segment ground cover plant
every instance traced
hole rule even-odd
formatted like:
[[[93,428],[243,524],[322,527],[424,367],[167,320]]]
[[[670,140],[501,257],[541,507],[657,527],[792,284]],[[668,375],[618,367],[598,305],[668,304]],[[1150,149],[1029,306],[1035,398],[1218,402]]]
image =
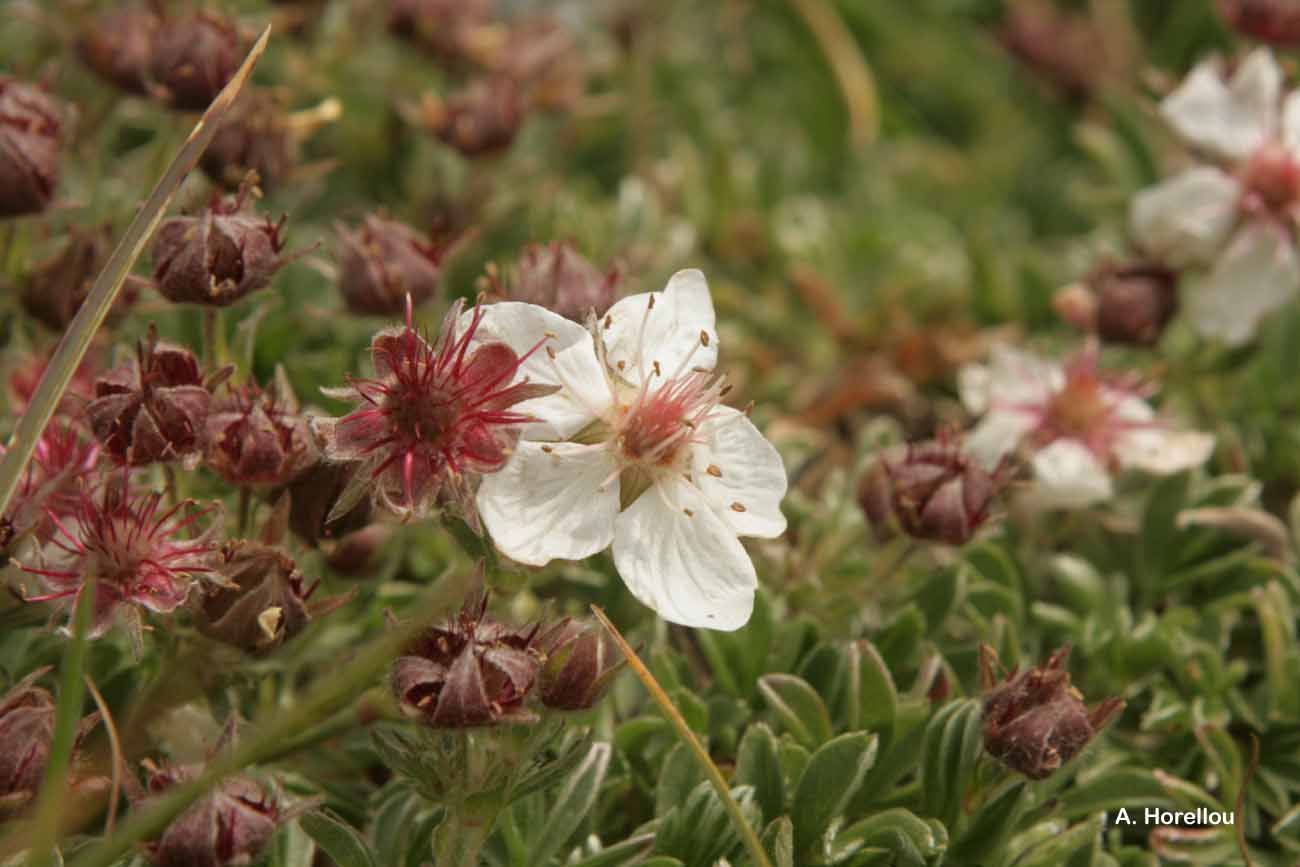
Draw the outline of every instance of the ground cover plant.
[[[1300,249],[1300,5],[1292,0],[717,0],[282,0],[5,0],[0,33],[0,865],[328,867],[714,866],[1300,864],[1300,421]]]

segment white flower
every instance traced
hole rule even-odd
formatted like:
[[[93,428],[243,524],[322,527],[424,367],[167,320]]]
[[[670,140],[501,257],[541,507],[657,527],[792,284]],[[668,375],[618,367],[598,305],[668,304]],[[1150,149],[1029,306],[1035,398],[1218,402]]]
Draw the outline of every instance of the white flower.
[[[1291,299],[1300,287],[1300,267],[1294,237],[1294,223],[1300,212],[1300,90],[1282,97],[1282,73],[1269,50],[1261,48],[1247,57],[1228,80],[1218,59],[1201,63],[1161,105],[1161,114],[1179,136],[1205,156],[1207,161],[1137,195],[1132,204],[1130,218],[1134,239],[1146,252],[1170,265],[1192,270],[1183,292],[1184,308],[1200,333],[1237,345],[1251,339],[1261,319]]]
[[[1062,365],[1007,346],[995,346],[989,366],[970,365],[959,373],[963,401],[972,412],[984,415],[967,439],[967,450],[989,469],[1014,450],[1027,450],[1034,480],[1029,496],[1035,504],[1045,508],[1078,508],[1108,499],[1113,494],[1113,474],[1129,468],[1159,474],[1174,473],[1202,464],[1213,451],[1213,437],[1208,434],[1170,430],[1132,384],[1106,378],[1098,369],[1095,349],[1084,350]]]
[[[513,560],[540,566],[554,559],[581,559],[611,547],[616,568],[634,595],[670,622],[731,631],[747,623],[757,583],[754,567],[738,536],[779,537],[787,525],[779,507],[788,482],[779,454],[742,412],[720,404],[726,390],[712,372],[717,356],[715,317],[707,283],[701,271],[677,272],[663,291],[624,298],[587,330],[534,305],[506,302],[487,307],[480,327],[483,337],[526,349],[547,333],[547,351],[527,358],[520,370],[531,382],[562,385],[560,392],[515,407],[542,421],[527,427],[512,457],[499,473],[485,477],[477,495],[478,510],[497,547]]]

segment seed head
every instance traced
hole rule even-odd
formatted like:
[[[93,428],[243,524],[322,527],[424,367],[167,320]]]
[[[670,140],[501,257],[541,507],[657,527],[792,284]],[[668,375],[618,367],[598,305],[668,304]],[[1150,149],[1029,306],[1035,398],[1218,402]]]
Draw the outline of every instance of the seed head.
[[[617,298],[617,287],[621,276],[615,268],[603,273],[567,242],[554,242],[544,245],[530,245],[521,253],[513,279],[504,284],[491,273],[488,279],[496,296],[536,304],[574,321],[584,322],[590,311],[601,317]]]
[[[989,518],[998,493],[1005,483],[1004,472],[989,473],[963,452],[959,442],[945,434],[937,439],[890,449],[877,458],[865,472],[859,484],[859,502],[877,537],[884,540],[900,532],[918,539],[954,545],[964,545]]]
[[[150,69],[159,32],[162,26],[162,20],[150,8],[129,6],[110,10],[96,16],[81,33],[77,41],[77,51],[83,62],[94,72],[107,82],[129,93],[140,95],[149,95]]]
[[[472,526],[477,526],[470,477],[501,469],[522,425],[533,419],[511,408],[520,402],[555,392],[556,388],[514,381],[523,359],[504,343],[483,342],[473,346],[482,311],[476,307],[462,331],[460,321],[464,302],[457,301],[447,313],[437,342],[431,345],[414,328],[409,304],[406,327],[383,330],[372,341],[371,350],[376,378],[355,380],[338,395],[359,398],[363,406],[345,417],[319,426],[328,456],[337,461],[360,462],[362,468],[352,480],[353,490],[342,495],[333,512],[349,506],[367,486],[380,506],[401,515],[425,515],[440,495],[452,499]]]
[[[59,153],[62,141],[63,120],[61,107],[41,89],[6,76],[0,76],[0,218],[20,216],[37,213],[45,209],[52,199],[59,175]]]
[[[281,398],[276,390],[265,390],[250,382],[238,387],[228,387],[224,394],[214,399],[206,422],[207,428],[205,462],[219,475],[232,484],[243,486],[284,485],[299,474],[313,459],[306,422],[298,413],[297,404],[291,393]]]
[[[93,430],[108,455],[125,465],[138,466],[159,462],[180,461],[193,467],[202,453],[211,401],[211,381],[205,383],[196,356],[186,348],[160,340],[153,329],[138,345],[136,358],[102,376],[95,384],[95,398],[87,405],[86,414]]]
[[[232,304],[249,294],[268,286],[272,276],[292,258],[281,255],[284,247],[282,234],[285,218],[275,223],[244,208],[253,191],[246,186],[237,196],[214,199],[211,205],[197,216],[178,216],[165,221],[159,229],[152,249],[155,266],[154,278],[160,293],[173,302],[222,307]]]
[[[486,615],[487,597],[468,600],[459,615],[442,627],[432,628],[410,646],[395,663],[391,682],[403,713],[439,728],[460,728],[535,721],[536,717],[525,708],[525,702],[537,679],[540,663],[539,651],[533,646],[537,628],[511,629]]]
[[[996,653],[986,645],[981,645],[981,676],[984,688],[983,734],[986,751],[1007,766],[1034,780],[1046,778],[1072,758],[1089,743],[1125,705],[1120,698],[1108,698],[1092,710],[1087,708],[1079,691],[1072,686],[1066,664],[1070,650],[1069,645],[1055,651],[1044,665],[1005,676],[999,684],[994,668],[1001,669]]]
[[[368,215],[354,232],[341,224],[336,227],[339,239],[339,287],[347,307],[352,312],[363,315],[392,316],[403,312],[408,294],[417,306],[435,295],[440,284],[443,262],[452,245],[424,237],[406,225],[379,215]]]

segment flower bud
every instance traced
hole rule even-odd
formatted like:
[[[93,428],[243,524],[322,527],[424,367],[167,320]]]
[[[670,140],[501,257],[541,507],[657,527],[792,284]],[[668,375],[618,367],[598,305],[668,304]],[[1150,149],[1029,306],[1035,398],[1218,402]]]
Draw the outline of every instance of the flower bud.
[[[1089,280],[1097,301],[1096,329],[1099,336],[1107,342],[1154,346],[1178,308],[1178,273],[1159,264],[1137,261],[1120,264],[1108,264],[1097,271]]]
[[[996,653],[986,645],[981,645],[981,678],[984,688],[983,733],[986,752],[1010,768],[1036,780],[1046,778],[1080,752],[1123,707],[1125,702],[1118,698],[1108,698],[1091,711],[1087,708],[1079,691],[1073,687],[1066,666],[1070,648],[1066,646],[1054,652],[1044,665],[1008,675],[999,683],[993,668],[1000,668]]]
[[[603,697],[614,677],[626,662],[598,628],[565,619],[540,636],[537,645],[546,658],[539,677],[539,696],[544,706],[557,710],[576,711],[591,708]]]
[[[343,575],[362,578],[370,577],[381,561],[383,552],[395,533],[390,524],[377,523],[346,535],[327,552],[326,560],[331,569]]]
[[[301,472],[287,487],[291,503],[289,521],[290,528],[301,540],[310,545],[316,545],[323,539],[338,538],[367,526],[373,512],[371,498],[362,496],[340,517],[330,522],[328,517],[337,505],[342,494],[350,488],[350,483],[359,465],[320,460]]]
[[[280,255],[283,248],[281,234],[285,218],[277,223],[245,211],[243,206],[249,192],[246,188],[237,196],[217,200],[199,215],[174,217],[162,223],[154,243],[155,279],[160,293],[173,302],[222,307],[232,304],[254,291],[265,288],[276,271],[289,260]]]
[[[150,71],[155,95],[174,109],[185,111],[201,111],[206,109],[237,71],[243,58],[240,36],[232,23],[210,12],[200,12],[164,20],[156,37],[150,65]]]
[[[33,801],[44,777],[54,730],[57,708],[53,695],[34,683],[50,669],[40,669],[22,680],[0,699],[0,820],[19,814]],[[78,743],[98,720],[98,715],[93,714],[83,720],[78,731]]]
[[[959,444],[945,437],[934,440],[889,449],[876,459],[863,475],[859,485],[859,502],[878,539],[885,540],[900,532],[918,539],[956,545],[966,544],[989,517],[996,497],[1003,483],[1000,472],[988,473],[962,452]]]
[[[592,309],[598,316],[603,315],[616,299],[619,274],[615,269],[603,273],[566,242],[554,242],[546,245],[530,245],[520,256],[513,284],[501,293],[512,300],[523,301],[545,307],[562,316],[581,323]]]
[[[538,109],[554,112],[571,111],[584,96],[587,75],[582,52],[574,42],[572,35],[555,17],[539,15],[512,28],[500,52],[502,61],[497,67],[521,83],[527,93],[529,105]]]
[[[493,0],[392,0],[388,20],[388,28],[394,35],[408,40],[443,61],[453,65],[460,65],[469,59],[471,36],[475,30],[490,25],[493,17]]]
[[[224,395],[214,400],[207,421],[207,443],[205,459],[210,468],[231,484],[242,486],[286,484],[307,466],[312,459],[306,422],[297,412],[297,404],[291,395],[281,400],[274,391],[264,391],[252,382],[237,388],[229,388]]]
[[[440,283],[443,261],[450,248],[422,236],[405,224],[376,215],[368,215],[355,232],[339,224],[336,228],[340,242],[339,265],[339,287],[347,307],[352,312],[363,315],[390,316],[404,313],[407,294],[416,306],[435,295]]]
[[[535,721],[535,717],[524,704],[538,677],[540,652],[532,645],[537,629],[514,630],[486,616],[487,596],[467,602],[457,618],[442,627],[433,627],[411,644],[394,665],[392,684],[402,712],[437,728],[460,728]]]
[[[44,210],[51,200],[58,180],[62,125],[61,111],[56,102],[40,89],[5,76],[0,76],[0,218],[28,215]]]
[[[250,90],[236,103],[228,117],[216,131],[212,141],[200,159],[200,167],[214,182],[231,190],[238,190],[251,172],[255,172],[258,186],[265,190],[273,187],[288,174],[294,163],[296,143],[288,116],[280,102],[267,92]]]
[[[150,861],[158,867],[233,867],[255,863],[280,825],[291,818],[280,807],[275,793],[248,776],[234,776],[224,780],[208,795],[194,803],[170,824],[159,839],[145,845]],[[199,775],[199,767],[152,769],[148,787],[151,796],[158,796],[175,785],[190,781]]]
[[[95,17],[77,39],[77,50],[83,62],[104,80],[129,93],[148,96],[150,67],[153,58],[155,42],[162,24],[161,19],[151,10],[145,7],[126,7],[108,11]]]
[[[226,543],[222,550],[222,560],[215,570],[224,582],[209,588],[195,606],[195,623],[201,634],[253,654],[268,653],[298,634],[310,620],[307,602],[311,592],[292,558],[278,548],[248,540],[236,539]]]
[[[95,384],[95,397],[85,409],[91,428],[107,453],[118,461],[133,466],[180,460],[190,465],[196,463],[204,445],[206,424],[211,402],[211,393],[201,374],[198,359],[186,348],[159,340],[153,330],[138,346],[136,358],[102,376]]]
[[[998,36],[1004,47],[1045,83],[1053,87],[1068,99],[1081,100],[1087,98],[1096,88],[1106,74],[1107,42],[1103,33],[1086,16],[1057,8],[1051,0],[1009,4],[1006,18],[999,29]]]
[[[518,83],[509,76],[499,75],[489,79],[479,79],[446,100],[426,99],[422,107],[424,125],[443,142],[468,158],[495,155],[507,149],[513,142],[525,119],[523,92]]]
[[[36,265],[23,288],[20,299],[26,312],[52,330],[59,331],[66,329],[88,295],[99,272],[111,253],[113,242],[111,226],[104,225],[87,229],[71,228],[66,244],[50,258]],[[128,276],[110,312],[110,316],[120,316],[130,309],[138,298],[145,282],[142,278]]]
[[[1294,47],[1300,44],[1300,3],[1295,0],[1218,0],[1217,5],[1220,14],[1228,25],[1243,35],[1261,42],[1283,47]]]

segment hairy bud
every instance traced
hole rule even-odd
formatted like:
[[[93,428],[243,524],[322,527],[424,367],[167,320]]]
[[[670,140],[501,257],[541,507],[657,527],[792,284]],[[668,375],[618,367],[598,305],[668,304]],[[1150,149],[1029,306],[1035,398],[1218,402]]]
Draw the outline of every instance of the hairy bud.
[[[513,630],[486,615],[487,597],[467,602],[458,617],[444,626],[432,628],[412,644],[393,666],[392,685],[403,713],[438,728],[459,728],[534,721],[535,717],[524,704],[538,677],[540,652],[532,645],[537,629]]]
[[[1159,264],[1143,262],[1133,262],[1105,266],[1089,279],[1097,299],[1097,333],[1104,341],[1142,345],[1154,345],[1176,312],[1178,304],[1178,273]]]
[[[27,313],[52,330],[61,332],[68,326],[88,295],[95,279],[111,253],[113,239],[110,225],[70,229],[67,241],[54,255],[36,265],[23,288],[20,299]],[[145,280],[129,275],[111,310],[111,316],[122,316],[140,296]]]
[[[222,396],[214,400],[207,422],[206,462],[218,475],[234,485],[283,485],[295,477],[313,459],[306,422],[297,412],[297,405],[291,394],[281,398],[276,392],[263,390],[252,382],[237,388],[231,388]]]
[[[510,76],[498,75],[488,79],[477,80],[445,100],[427,99],[422,106],[423,122],[428,129],[446,144],[468,158],[494,155],[504,151],[512,144],[525,119],[525,102],[522,89],[517,81]]]
[[[507,287],[498,288],[495,294],[545,307],[562,316],[581,323],[593,309],[598,316],[603,315],[616,299],[620,274],[615,269],[603,273],[566,242],[555,242],[545,245],[530,245],[520,256],[513,282]]]
[[[136,358],[102,376],[95,384],[95,399],[88,404],[86,412],[93,431],[107,453],[119,462],[134,466],[177,460],[196,464],[203,447],[211,397],[210,384],[205,384],[197,358],[186,348],[160,340],[152,329],[149,336],[138,344]]]
[[[196,802],[172,821],[158,840],[145,845],[150,861],[157,867],[234,867],[255,863],[272,838],[277,828],[293,817],[280,807],[275,792],[252,778],[245,776],[233,776],[225,779],[209,794]],[[149,765],[148,801],[160,796],[176,785],[190,781],[199,775],[200,767],[160,768]]]
[[[22,680],[0,699],[0,820],[23,812],[33,801],[44,776],[53,737],[57,707],[52,694],[34,683],[49,670],[42,668]],[[78,732],[78,743],[98,720],[98,715],[92,715],[81,722]]]
[[[440,284],[443,260],[451,247],[422,236],[405,224],[377,215],[368,215],[357,230],[352,231],[340,224],[336,228],[340,242],[339,263],[339,287],[349,311],[364,315],[390,316],[403,313],[408,294],[415,306],[435,296]]]
[[[1294,47],[1300,44],[1300,3],[1295,0],[1218,0],[1217,5],[1220,14],[1231,27],[1243,35],[1259,41],[1282,47]]]
[[[295,478],[287,488],[291,504],[289,522],[292,531],[307,544],[316,545],[323,539],[338,538],[367,526],[373,513],[372,500],[368,497],[361,497],[340,516],[330,519],[345,491],[351,488],[358,465],[321,460],[314,463]]]
[[[279,100],[265,91],[250,91],[240,98],[227,118],[217,130],[212,141],[200,159],[200,167],[209,178],[230,190],[238,190],[250,173],[255,172],[260,188],[269,189],[287,176],[294,163],[296,143],[287,114]]]
[[[77,38],[77,51],[84,63],[101,78],[126,92],[141,95],[148,95],[150,71],[156,41],[162,25],[161,19],[149,8],[141,6],[112,9],[95,17]]]
[[[540,674],[539,695],[543,705],[556,710],[575,711],[591,708],[603,697],[614,677],[626,662],[599,628],[566,619],[541,635],[536,643],[546,658]]]
[[[43,211],[52,199],[59,172],[59,154],[62,138],[62,111],[55,101],[40,89],[8,77],[0,76],[0,218],[27,215]]]
[[[409,41],[446,63],[460,66],[471,57],[474,32],[491,24],[493,13],[493,0],[392,0],[389,10],[388,27],[393,34]]]
[[[243,51],[239,35],[233,23],[210,12],[200,12],[164,20],[157,34],[151,59],[150,72],[155,95],[172,108],[184,111],[201,111],[207,108],[236,72],[243,58]]]
[[[882,454],[865,472],[859,484],[859,502],[877,537],[884,540],[900,532],[918,539],[956,545],[964,545],[989,518],[997,495],[1003,484],[1002,473],[987,473],[962,451],[959,443],[941,437],[935,440],[893,448]]]
[[[173,302],[198,304],[206,306],[227,306],[268,285],[272,277],[289,259],[281,254],[284,245],[281,236],[285,218],[274,224],[269,218],[245,211],[244,207],[249,191],[246,187],[239,195],[217,200],[197,216],[180,216],[169,219],[159,228],[153,247],[156,283],[160,293]]]
[[[1007,766],[1034,780],[1046,778],[1079,753],[1125,705],[1120,698],[1108,698],[1092,710],[1087,708],[1079,691],[1072,686],[1066,664],[1070,650],[1069,645],[1055,651],[1044,665],[1008,675],[999,683],[995,668],[1000,669],[996,653],[986,645],[981,645],[981,677],[984,688],[983,736],[986,751]]]

